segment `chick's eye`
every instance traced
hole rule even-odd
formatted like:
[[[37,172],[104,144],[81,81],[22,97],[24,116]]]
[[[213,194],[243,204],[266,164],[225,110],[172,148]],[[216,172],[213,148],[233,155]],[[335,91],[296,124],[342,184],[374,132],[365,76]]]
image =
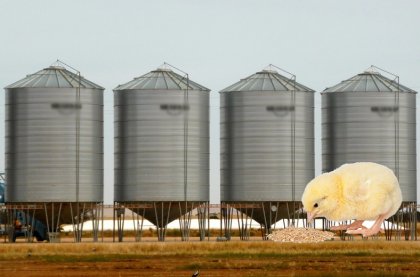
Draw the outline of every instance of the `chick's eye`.
[[[315,203],[314,206],[316,209],[318,207],[318,203]]]

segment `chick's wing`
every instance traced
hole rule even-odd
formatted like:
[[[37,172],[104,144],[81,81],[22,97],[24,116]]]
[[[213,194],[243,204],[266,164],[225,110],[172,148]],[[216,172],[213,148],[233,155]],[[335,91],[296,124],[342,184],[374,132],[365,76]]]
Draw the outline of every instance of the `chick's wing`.
[[[342,181],[343,197],[349,201],[356,202],[375,200],[384,200],[389,193],[395,188],[395,182],[398,183],[390,170],[382,166],[371,163],[360,163],[343,167],[340,171]]]
[[[346,181],[343,185],[343,196],[347,201],[345,202],[359,202],[368,201],[371,196],[372,190],[372,183],[370,179],[361,179],[356,176],[347,175],[345,179],[346,179]]]

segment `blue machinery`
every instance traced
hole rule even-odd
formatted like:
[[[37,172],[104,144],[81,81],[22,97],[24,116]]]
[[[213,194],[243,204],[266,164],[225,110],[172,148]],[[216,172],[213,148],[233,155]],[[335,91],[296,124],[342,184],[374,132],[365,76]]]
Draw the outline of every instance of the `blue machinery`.
[[[30,210],[7,210],[5,203],[5,190],[6,184],[5,180],[4,173],[0,173],[0,235],[9,235],[9,241],[14,242],[19,237],[25,237],[28,241],[32,241],[34,238],[38,241],[42,241],[47,240],[47,230],[44,224],[35,218],[33,214],[31,215]]]
[[[8,235],[10,242],[15,242],[17,237],[25,237],[28,241],[32,241],[34,238],[38,241],[42,241],[47,240],[47,229],[43,223],[35,218],[34,214],[31,215],[30,209],[15,209],[11,210],[6,207],[5,202],[5,198],[6,182],[4,173],[0,173],[0,235]]]

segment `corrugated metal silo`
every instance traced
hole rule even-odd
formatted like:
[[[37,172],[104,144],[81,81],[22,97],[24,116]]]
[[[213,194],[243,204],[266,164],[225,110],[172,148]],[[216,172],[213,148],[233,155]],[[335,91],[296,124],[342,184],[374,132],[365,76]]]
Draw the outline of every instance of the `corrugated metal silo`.
[[[387,166],[395,172],[399,180],[403,195],[403,201],[416,202],[416,92],[400,84],[398,76],[390,79],[379,73],[378,68],[372,67],[371,69],[355,76],[323,91],[322,98],[323,172],[330,171],[345,163],[364,161],[376,162]]]
[[[94,203],[103,202],[103,88],[84,78],[80,74],[74,73],[61,66],[51,66],[28,76],[10,85],[5,88],[6,102],[5,146],[7,187],[6,191],[6,202],[10,204],[51,203]],[[61,206],[59,214],[57,208],[54,224],[61,215],[63,219],[60,223],[71,223],[74,218],[70,214],[77,215],[78,205],[73,212]]]
[[[290,78],[281,75],[271,68],[254,74],[226,88],[220,92],[221,100],[221,201],[232,203],[262,203],[262,208],[258,210],[236,208],[244,211],[269,229],[272,223],[277,220],[277,216],[290,218],[293,211],[286,215],[286,209],[279,209],[279,202],[285,203],[299,201],[306,185],[314,176],[314,91],[296,82],[294,75]]]
[[[148,203],[152,208],[144,210],[144,216],[160,228],[164,228],[167,223],[181,216],[196,206],[190,204],[187,209],[186,203],[208,203],[209,196],[209,89],[189,80],[188,75],[181,75],[174,72],[168,66],[150,72],[114,89],[115,173],[114,201],[121,203],[125,203],[125,207],[136,207],[134,203]]]
[[[62,67],[50,67],[29,75],[23,79],[6,87],[6,178],[8,184],[6,198],[7,202],[72,202],[79,201],[90,202],[103,201],[103,88],[83,78],[80,83],[80,103],[76,103],[76,92],[78,85],[78,76]],[[76,117],[78,109],[80,113],[80,144],[79,161],[77,161]],[[80,184],[78,194],[76,184],[76,166],[77,162],[80,178]]]

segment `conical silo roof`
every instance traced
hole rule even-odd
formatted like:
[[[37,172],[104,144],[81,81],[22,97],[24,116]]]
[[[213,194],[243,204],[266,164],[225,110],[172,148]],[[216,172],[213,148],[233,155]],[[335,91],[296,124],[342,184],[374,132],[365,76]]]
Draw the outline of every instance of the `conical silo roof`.
[[[51,66],[41,70],[33,74],[28,75],[24,78],[4,88],[6,89],[21,88],[75,88],[79,87],[79,75],[72,72],[61,66]],[[104,88],[88,80],[81,76],[80,79],[80,87],[88,89],[104,89]]]
[[[144,75],[137,77],[130,81],[124,84],[118,86],[113,90],[179,90],[184,90],[188,88],[190,90],[206,91],[210,91],[209,89],[201,85],[186,78],[186,76],[182,76],[176,73],[170,69],[164,68],[159,68]]]
[[[239,81],[236,83],[220,91],[222,92],[257,91],[296,91],[313,92],[315,91],[295,81],[280,74],[276,71],[271,69],[269,70],[265,69]]]
[[[322,93],[339,92],[398,92],[416,93],[415,91],[409,88],[398,83],[397,80],[392,80],[382,75],[378,72],[370,70],[364,72],[345,80],[338,84],[334,86],[325,89]]]

